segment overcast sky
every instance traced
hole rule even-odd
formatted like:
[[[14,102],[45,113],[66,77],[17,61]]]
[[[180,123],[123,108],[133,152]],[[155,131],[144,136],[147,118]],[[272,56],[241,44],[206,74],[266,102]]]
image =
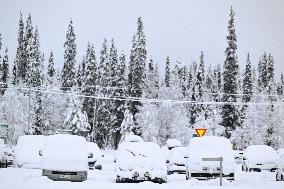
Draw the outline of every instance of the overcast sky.
[[[40,35],[41,49],[47,56],[52,48],[55,54],[55,60],[58,67],[63,65],[63,46],[65,39],[65,34],[71,17],[74,22],[78,49],[77,60],[81,61],[84,52],[85,52],[88,40],[95,44],[97,56],[104,38],[110,39],[115,38],[119,52],[124,51],[128,56],[130,50],[132,37],[136,30],[136,22],[138,15],[143,18],[144,25],[147,42],[148,58],[151,54],[153,59],[160,64],[164,64],[167,54],[173,60],[177,58],[188,64],[199,57],[200,51],[204,50],[206,65],[224,62],[224,52],[226,45],[227,26],[229,11],[231,4],[236,13],[236,29],[238,41],[238,51],[239,61],[242,66],[245,64],[246,54],[250,53],[254,65],[264,51],[273,53],[276,63],[277,73],[284,72],[284,0],[278,0],[100,0],[0,0],[0,30],[3,40],[3,46],[9,48],[10,61],[14,59],[16,50],[18,21],[21,10],[25,20],[29,12],[31,13],[34,26],[38,24]]]

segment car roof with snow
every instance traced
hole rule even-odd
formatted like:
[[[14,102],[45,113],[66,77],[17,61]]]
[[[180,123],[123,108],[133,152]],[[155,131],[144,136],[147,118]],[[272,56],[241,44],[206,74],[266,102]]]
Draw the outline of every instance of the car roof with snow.
[[[166,144],[168,148],[181,147],[182,146],[180,141],[176,139],[168,139],[166,142]]]

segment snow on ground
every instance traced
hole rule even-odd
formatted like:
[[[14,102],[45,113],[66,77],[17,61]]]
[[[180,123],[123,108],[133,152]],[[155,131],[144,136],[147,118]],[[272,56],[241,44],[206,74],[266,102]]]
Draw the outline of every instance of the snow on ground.
[[[95,188],[104,189],[125,189],[129,188],[134,189],[134,188],[143,189],[170,189],[174,188],[185,189],[191,188],[192,189],[210,189],[219,188],[219,179],[207,181],[199,181],[194,179],[187,181],[185,179],[185,175],[180,175],[176,174],[168,176],[168,183],[164,184],[158,184],[149,182],[137,183],[115,183],[115,178],[113,156],[113,151],[104,151],[103,167],[103,171],[97,170],[89,171],[88,180],[84,182],[75,183],[71,182],[58,181],[56,182],[41,176],[41,169],[28,169],[14,168],[0,169],[0,189],[14,189],[18,188],[39,189],[60,189],[64,188],[73,189],[91,189]],[[236,182],[229,182],[224,179],[223,188],[230,189],[247,189],[251,188],[266,189],[284,189],[284,181],[279,182],[275,181],[275,173],[266,171],[260,172],[242,172],[239,165],[236,174]]]

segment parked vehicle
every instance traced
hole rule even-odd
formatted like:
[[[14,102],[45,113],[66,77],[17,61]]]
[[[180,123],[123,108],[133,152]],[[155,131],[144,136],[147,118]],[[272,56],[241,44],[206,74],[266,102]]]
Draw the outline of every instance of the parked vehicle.
[[[45,142],[46,137],[41,135],[26,135],[24,136],[20,136],[18,139],[17,144],[14,148],[15,156],[15,162],[16,166],[23,168],[41,168],[41,157],[39,156],[39,152],[42,148]]]
[[[239,150],[234,150],[234,154],[235,162],[239,164],[241,164],[243,160],[243,151]]]
[[[94,169],[102,170],[102,159],[103,155],[101,151],[97,145],[96,143],[92,142],[87,142],[89,155],[88,156],[88,161],[89,169],[93,170]]]
[[[3,143],[0,143],[0,168],[7,168],[8,164],[7,156],[5,154],[5,150],[6,146],[4,145],[4,141]]]
[[[6,157],[7,161],[7,166],[14,166],[15,159],[14,154],[11,148],[7,146],[6,147],[4,153]]]
[[[167,172],[166,161],[159,146],[152,142],[146,142],[141,141],[137,142],[124,142],[120,144],[116,158],[116,183],[127,182],[144,181],[148,180],[154,182],[163,183],[167,182]]]
[[[186,172],[186,160],[188,157],[187,153],[187,149],[184,147],[176,147],[171,149],[168,156],[167,157],[167,174],[170,175],[174,173],[183,174],[187,173]]]
[[[255,171],[259,172],[263,170],[274,171],[275,171],[277,167],[276,163],[279,158],[279,154],[271,147],[266,145],[253,145],[247,147],[244,152],[243,160],[242,165],[242,170],[247,172],[248,171]]]
[[[284,181],[284,153],[279,153],[281,154],[280,157],[277,162],[276,176],[276,180],[279,181]]]
[[[75,182],[83,181],[87,179],[88,169],[88,152],[86,140],[82,137],[74,135],[57,134],[55,135],[48,136],[46,142],[42,151],[41,150],[42,160],[42,176],[46,176],[50,179],[56,181],[77,181]]]
[[[222,176],[228,180],[233,181],[235,178],[235,173],[236,165],[234,159],[234,153],[232,149],[232,146],[229,140],[223,137],[209,136],[204,136],[202,137],[198,137],[192,138],[190,142],[188,147],[189,153],[189,157],[186,163],[186,179],[195,178],[202,180],[205,180],[218,177],[220,176],[220,162],[214,161],[203,161],[202,158],[216,158],[223,157],[223,168],[222,172],[223,172]]]

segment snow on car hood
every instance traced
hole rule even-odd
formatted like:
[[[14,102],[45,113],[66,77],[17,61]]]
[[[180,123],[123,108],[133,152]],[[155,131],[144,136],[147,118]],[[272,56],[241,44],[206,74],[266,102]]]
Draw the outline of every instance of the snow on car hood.
[[[141,169],[141,168],[146,169],[152,170],[153,169],[161,169],[166,170],[166,162],[165,158],[164,158],[160,148],[157,144],[150,142],[125,142],[120,145],[117,155],[117,165],[120,169],[124,170]]]
[[[45,136],[39,135],[27,135],[25,136],[20,136],[17,142],[17,144],[15,148],[15,161],[17,165],[22,166],[26,164],[36,165],[35,168],[38,168],[41,162],[41,157],[39,156],[39,152],[42,148],[45,142],[46,138]],[[32,169],[35,166],[31,166]]]
[[[248,160],[250,164],[263,163],[271,164],[276,163],[276,162],[279,158],[279,156],[275,150],[271,147],[266,145],[253,145],[247,147],[244,152],[244,157]]]
[[[56,135],[48,136],[43,150],[42,163],[42,169],[61,171],[88,171],[88,153],[86,141],[83,137],[78,136],[74,135],[69,135],[60,134]]]
[[[217,162],[202,161],[202,158],[214,158],[223,157],[223,172],[227,174],[228,173],[234,172],[236,165],[234,159],[234,153],[232,149],[230,141],[227,139],[222,137],[208,136],[202,136],[204,137],[200,137],[192,138],[189,145],[189,158],[187,162],[187,166],[192,170],[202,170],[203,168],[207,168],[210,170],[215,170],[220,166],[219,164],[221,163]]]
[[[173,148],[172,150],[170,150],[167,160],[172,164],[185,164],[185,155],[186,151],[185,153],[184,147],[177,147]]]
[[[96,143],[92,142],[87,142],[87,145],[88,153],[93,153],[93,157],[92,159],[96,161],[101,159],[102,157],[102,153],[100,149],[99,148]]]

